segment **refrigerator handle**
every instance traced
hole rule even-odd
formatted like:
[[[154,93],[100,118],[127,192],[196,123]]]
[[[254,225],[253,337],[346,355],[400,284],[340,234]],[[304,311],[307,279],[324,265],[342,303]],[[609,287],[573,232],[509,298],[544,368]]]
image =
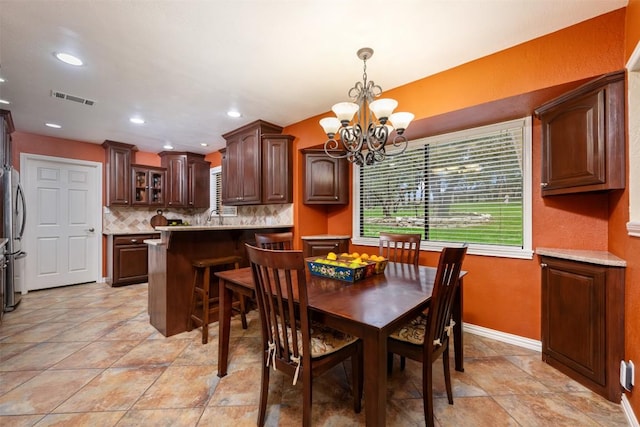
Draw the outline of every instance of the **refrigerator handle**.
[[[26,218],[26,203],[22,186],[18,182],[17,189],[17,196],[16,205],[19,200],[22,205],[22,212],[21,227],[17,237],[16,238],[17,240],[21,240],[23,236],[25,228]]]

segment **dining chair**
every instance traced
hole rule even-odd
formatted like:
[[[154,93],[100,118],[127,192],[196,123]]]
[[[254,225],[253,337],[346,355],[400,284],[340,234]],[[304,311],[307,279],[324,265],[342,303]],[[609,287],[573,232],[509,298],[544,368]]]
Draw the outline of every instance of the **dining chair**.
[[[384,257],[393,262],[397,262],[418,265],[419,261],[421,234],[417,233],[396,233],[380,232],[379,239],[379,255]],[[393,354],[389,352],[387,360],[387,369],[390,374],[393,367]],[[401,356],[400,361],[401,369],[404,369],[406,364],[406,358]]]
[[[396,233],[380,232],[379,241],[379,255],[383,256],[390,261],[418,265],[419,261],[421,235],[417,233]]]
[[[266,249],[279,250],[289,250],[293,249],[293,232],[279,232],[277,233],[255,233],[256,246],[260,248]]]
[[[388,337],[388,351],[421,362],[423,366],[423,399],[425,422],[427,426],[434,426],[433,407],[433,395],[432,391],[433,379],[432,365],[441,355],[443,362],[446,390],[449,404],[453,404],[449,359],[449,336],[453,327],[451,316],[454,299],[459,286],[459,277],[462,265],[467,249],[466,245],[460,248],[444,248],[440,255],[428,313],[419,316],[395,331]]]
[[[258,426],[264,425],[266,414],[270,369],[278,370],[292,377],[294,386],[299,378],[303,385],[302,401],[303,415],[302,426],[311,426],[312,379],[351,357],[352,384],[354,399],[354,412],[360,413],[363,385],[363,357],[362,344],[359,339],[311,320],[308,304],[305,264],[302,251],[261,249],[246,244],[247,252],[251,266],[260,316],[263,348],[262,372]]]

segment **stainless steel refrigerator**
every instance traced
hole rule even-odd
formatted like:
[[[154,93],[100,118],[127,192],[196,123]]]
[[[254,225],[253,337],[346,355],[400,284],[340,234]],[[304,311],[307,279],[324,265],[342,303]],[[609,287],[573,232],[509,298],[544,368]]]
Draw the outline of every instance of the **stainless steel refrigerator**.
[[[9,166],[5,166],[2,182],[4,198],[3,203],[3,230],[7,243],[5,247],[6,267],[5,272],[6,276],[4,293],[5,311],[13,311],[19,304],[23,287],[21,282],[24,277],[24,261],[26,254],[22,249],[22,240],[25,228],[26,212],[26,205],[24,193],[20,184],[18,171]]]

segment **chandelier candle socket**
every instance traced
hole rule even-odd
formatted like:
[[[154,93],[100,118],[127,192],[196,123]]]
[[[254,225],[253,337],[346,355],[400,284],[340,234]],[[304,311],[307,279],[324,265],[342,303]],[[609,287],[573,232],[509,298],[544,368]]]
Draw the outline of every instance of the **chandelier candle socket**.
[[[369,48],[360,48],[357,53],[358,58],[364,62],[363,81],[357,83],[349,90],[348,95],[354,102],[341,102],[334,105],[331,109],[337,116],[320,119],[320,124],[329,138],[324,145],[324,151],[332,158],[346,158],[351,162],[363,166],[380,162],[386,158],[401,154],[406,150],[408,142],[403,133],[415,116],[411,113],[405,112],[392,113],[398,104],[396,100],[385,98],[376,99],[382,94],[382,88],[372,81],[367,81],[366,62],[373,54],[373,50]],[[391,141],[392,153],[387,153],[386,148],[395,127],[395,135]]]

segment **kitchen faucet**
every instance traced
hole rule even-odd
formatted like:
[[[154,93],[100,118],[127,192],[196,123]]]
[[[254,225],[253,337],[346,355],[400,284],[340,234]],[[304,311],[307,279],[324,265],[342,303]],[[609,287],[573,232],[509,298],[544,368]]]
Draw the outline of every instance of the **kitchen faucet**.
[[[211,209],[207,219],[206,222],[210,223],[212,220],[214,214],[216,214],[218,217],[218,225],[223,225],[223,219],[221,210],[217,209],[213,208],[215,209]]]

